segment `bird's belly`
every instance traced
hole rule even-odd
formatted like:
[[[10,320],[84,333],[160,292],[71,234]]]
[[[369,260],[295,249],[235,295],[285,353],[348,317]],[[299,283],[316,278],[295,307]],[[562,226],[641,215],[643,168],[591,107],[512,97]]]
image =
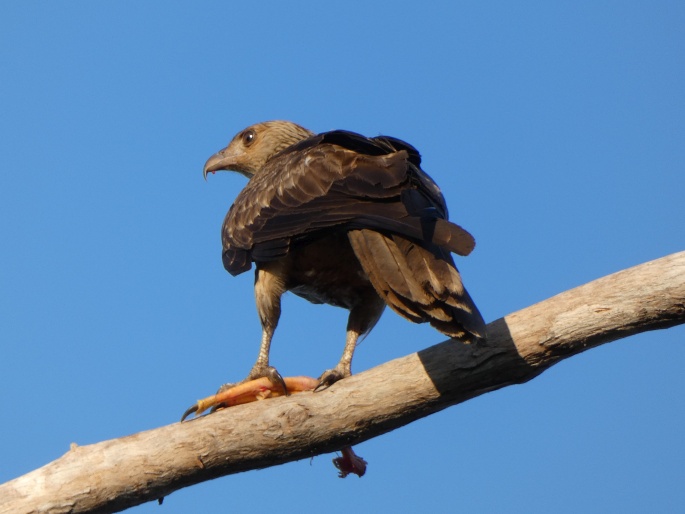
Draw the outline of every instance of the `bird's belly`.
[[[325,238],[309,244],[291,253],[290,270],[288,277],[287,289],[313,303],[322,303],[351,309],[360,303],[369,294],[375,294],[371,283],[356,257],[347,238],[347,234],[343,233]]]

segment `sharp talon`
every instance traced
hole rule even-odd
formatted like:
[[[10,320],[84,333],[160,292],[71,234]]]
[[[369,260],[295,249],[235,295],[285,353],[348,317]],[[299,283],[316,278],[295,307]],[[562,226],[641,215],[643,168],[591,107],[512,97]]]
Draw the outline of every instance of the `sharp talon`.
[[[217,411],[227,407],[227,405],[223,403],[220,403],[216,405],[211,407],[209,411],[209,414],[213,413]]]
[[[271,372],[270,377],[271,381],[281,386],[283,392],[286,397],[290,395],[288,388],[284,379],[280,373],[274,368],[271,368]]]
[[[342,374],[337,371],[333,370],[329,370],[324,372],[321,376],[317,385],[314,389],[314,392],[318,392],[327,388],[343,378]]]
[[[192,406],[185,411],[181,419],[181,423],[182,422],[190,415],[198,411],[198,405],[196,404]]]

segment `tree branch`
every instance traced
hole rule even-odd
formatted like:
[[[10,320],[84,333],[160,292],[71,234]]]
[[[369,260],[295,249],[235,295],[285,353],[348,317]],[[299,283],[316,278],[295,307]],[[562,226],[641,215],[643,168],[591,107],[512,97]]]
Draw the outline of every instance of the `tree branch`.
[[[201,418],[87,446],[73,448],[62,457],[26,475],[0,485],[0,513],[35,512],[111,512],[159,498],[183,487],[232,473],[262,468],[329,452],[375,437],[432,413],[501,387],[528,381],[561,360],[604,343],[649,330],[667,328],[685,322],[685,252],[680,252],[600,279],[561,294],[488,324],[488,343],[468,346],[450,340],[351,377],[320,393],[306,393],[233,407]]]

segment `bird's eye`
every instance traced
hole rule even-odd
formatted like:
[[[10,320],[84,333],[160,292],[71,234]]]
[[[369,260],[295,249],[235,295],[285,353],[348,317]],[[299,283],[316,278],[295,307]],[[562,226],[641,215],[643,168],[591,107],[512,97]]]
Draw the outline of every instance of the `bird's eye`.
[[[252,130],[248,130],[243,133],[242,138],[243,143],[246,147],[247,146],[251,145],[254,141],[256,136],[255,132]]]

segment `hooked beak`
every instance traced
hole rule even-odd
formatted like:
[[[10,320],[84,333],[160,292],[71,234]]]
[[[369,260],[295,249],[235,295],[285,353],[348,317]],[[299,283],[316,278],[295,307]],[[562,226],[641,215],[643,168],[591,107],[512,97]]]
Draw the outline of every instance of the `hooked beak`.
[[[203,176],[206,181],[207,177],[207,173],[214,173],[220,170],[230,170],[235,163],[233,157],[233,155],[228,152],[226,147],[210,157],[206,162],[203,169]]]

